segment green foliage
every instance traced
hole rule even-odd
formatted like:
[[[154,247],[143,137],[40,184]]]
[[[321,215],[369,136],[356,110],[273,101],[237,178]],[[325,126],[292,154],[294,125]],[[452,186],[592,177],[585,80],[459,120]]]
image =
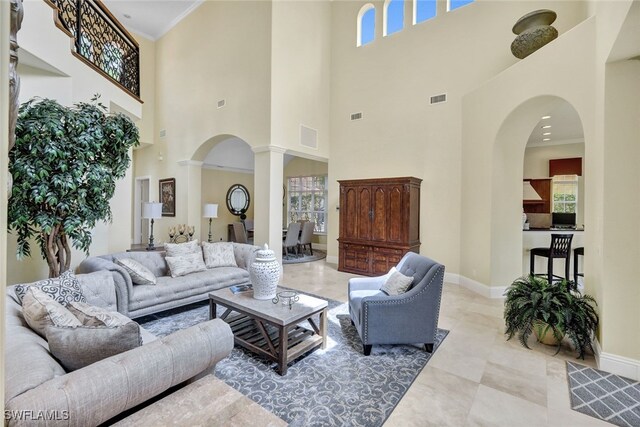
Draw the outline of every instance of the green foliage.
[[[564,280],[550,284],[546,279],[530,275],[515,280],[506,291],[504,315],[508,340],[517,335],[522,345],[529,349],[527,341],[537,322],[545,322],[555,338],[561,341],[563,334],[568,337],[578,352],[578,357],[584,359],[586,349],[593,351],[591,339],[598,325],[598,317],[595,307],[598,303],[590,296],[581,294],[576,290],[573,282]]]
[[[44,259],[48,261],[51,275],[58,275],[68,268],[70,251],[68,237],[72,240],[72,245],[88,254],[92,239],[91,232],[98,221],[111,221],[112,215],[108,201],[114,196],[116,181],[124,177],[130,163],[129,149],[139,144],[138,130],[133,122],[123,114],[107,114],[105,106],[98,102],[95,96],[90,103],[79,103],[71,107],[65,107],[50,99],[33,99],[21,105],[16,130],[16,144],[9,153],[10,169],[14,182],[8,210],[9,228],[17,233],[18,246],[17,251],[19,257],[31,256],[29,240],[34,237],[39,245]],[[58,269],[54,268],[53,262],[58,262]]]

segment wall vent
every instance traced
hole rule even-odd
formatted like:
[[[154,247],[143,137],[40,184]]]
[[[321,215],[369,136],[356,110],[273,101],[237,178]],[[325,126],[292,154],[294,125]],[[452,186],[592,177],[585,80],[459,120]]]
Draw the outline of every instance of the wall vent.
[[[439,103],[446,102],[447,98],[447,95],[445,94],[441,94],[439,95],[431,96],[430,100],[430,104],[435,104]]]
[[[358,112],[356,113],[352,113],[350,117],[351,119],[351,121],[358,120],[362,119],[363,118],[363,114],[362,112]]]
[[[226,100],[224,99],[217,101],[217,106],[218,110],[219,108],[223,108],[226,104]]]
[[[166,137],[166,129],[163,129],[159,131],[159,135],[161,139],[162,138]]]
[[[317,130],[308,127],[301,124],[300,127],[300,144],[303,146],[316,149],[317,147]]]

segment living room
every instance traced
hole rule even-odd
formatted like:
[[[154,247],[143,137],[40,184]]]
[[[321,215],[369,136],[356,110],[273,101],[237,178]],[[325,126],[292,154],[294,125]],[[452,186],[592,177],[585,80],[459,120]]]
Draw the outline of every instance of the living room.
[[[583,125],[585,170],[589,171],[584,190],[584,288],[597,299],[600,319],[595,360],[600,369],[639,380],[640,341],[637,286],[640,225],[635,218],[640,196],[628,191],[637,179],[638,99],[639,45],[637,36],[639,1],[535,2],[478,0],[450,11],[446,1],[436,1],[435,18],[414,24],[413,2],[404,2],[404,29],[384,36],[383,2],[375,2],[375,36],[372,42],[357,47],[357,20],[365,2],[203,2],[169,28],[164,24],[155,37],[131,30],[140,48],[140,102],[71,55],[69,37],[55,26],[51,5],[35,1],[24,2],[25,17],[19,34],[21,87],[20,103],[36,96],[52,97],[65,105],[87,101],[97,92],[111,112],[124,112],[138,124],[141,146],[132,151],[132,164],[111,202],[113,222],[96,226],[89,255],[98,256],[124,251],[135,241],[134,186],[137,178],[147,178],[152,201],[162,178],[176,179],[175,216],[155,220],[157,241],[168,241],[168,228],[182,224],[195,225],[199,241],[207,241],[208,222],[202,218],[202,204],[213,202],[225,210],[225,171],[202,168],[210,150],[234,137],[246,143],[254,154],[253,178],[248,174],[256,244],[268,243],[280,261],[283,225],[287,223],[283,202],[287,155],[327,165],[328,186],[326,243],[327,259],[321,266],[286,266],[282,283],[331,298],[346,300],[348,275],[337,272],[340,200],[338,180],[407,176],[422,178],[420,205],[420,253],[446,266],[441,327],[454,331],[439,351],[455,341],[455,315],[463,315],[454,295],[466,304],[481,304],[500,320],[501,299],[506,287],[523,272],[522,201],[520,193],[525,145],[537,123],[560,99],[575,108]],[[538,8],[555,10],[558,38],[522,61],[513,57],[508,47],[515,36],[510,29],[520,17]],[[47,265],[35,249],[32,257],[17,261],[15,235],[8,234],[2,272],[8,286],[47,278]],[[214,240],[226,239],[227,220],[213,220]],[[301,144],[301,126],[316,131],[315,147]],[[72,270],[87,256],[81,251],[72,251]],[[445,103],[430,104],[429,97],[446,94]],[[305,288],[305,274],[314,277]],[[114,13],[126,27],[127,18]],[[324,287],[316,277],[328,277]],[[3,196],[3,219],[8,208]]]

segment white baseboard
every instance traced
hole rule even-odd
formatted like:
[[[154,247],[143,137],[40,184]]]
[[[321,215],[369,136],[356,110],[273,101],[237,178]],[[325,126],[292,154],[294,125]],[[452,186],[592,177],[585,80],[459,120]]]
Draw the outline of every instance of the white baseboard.
[[[332,264],[338,264],[338,257],[336,256],[327,256],[326,258],[326,262]]]
[[[600,352],[596,357],[598,368],[604,371],[631,379],[636,381],[640,381],[640,360],[633,359],[604,352]]]
[[[325,251],[327,250],[327,246],[326,244],[318,243],[312,243],[312,248],[320,250]]]
[[[445,273],[445,282],[459,285],[474,292],[487,298],[504,298],[504,293],[507,287],[492,287],[458,274],[452,273]]]

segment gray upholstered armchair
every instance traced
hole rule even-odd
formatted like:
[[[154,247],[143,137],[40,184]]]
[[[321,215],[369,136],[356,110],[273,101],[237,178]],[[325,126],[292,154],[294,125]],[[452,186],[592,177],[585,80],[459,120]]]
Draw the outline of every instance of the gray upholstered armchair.
[[[432,352],[436,336],[445,267],[429,258],[410,252],[404,256],[395,268],[404,275],[415,277],[412,286],[405,294],[390,296],[380,290],[389,275],[364,278],[353,278],[349,280],[349,305],[350,317],[362,340],[365,355],[369,355],[373,344],[424,344],[426,352]]]

